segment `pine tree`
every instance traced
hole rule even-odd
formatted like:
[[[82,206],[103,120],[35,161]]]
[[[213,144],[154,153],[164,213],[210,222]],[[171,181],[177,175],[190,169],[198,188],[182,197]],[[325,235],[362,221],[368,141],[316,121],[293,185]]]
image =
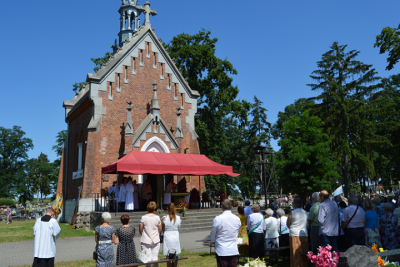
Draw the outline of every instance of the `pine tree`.
[[[308,85],[313,90],[322,92],[318,96],[312,99],[317,102],[313,109],[314,114],[323,119],[325,127],[325,132],[330,136],[332,150],[335,154],[336,158],[340,160],[342,168],[342,175],[345,186],[345,195],[348,196],[349,190],[349,159],[352,154],[352,139],[355,138],[355,132],[350,130],[352,125],[358,122],[357,116],[365,107],[367,100],[370,95],[381,87],[380,80],[375,69],[368,65],[356,60],[360,51],[353,50],[345,52],[347,45],[340,45],[335,41],[330,50],[323,55],[321,61],[317,62],[318,70],[313,71],[310,77],[317,83]]]

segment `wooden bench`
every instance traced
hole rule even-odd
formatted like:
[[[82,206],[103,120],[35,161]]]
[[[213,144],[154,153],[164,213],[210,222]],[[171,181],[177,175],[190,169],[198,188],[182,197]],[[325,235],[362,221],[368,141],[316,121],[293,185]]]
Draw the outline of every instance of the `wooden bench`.
[[[186,257],[178,257],[178,259],[177,260],[171,259],[163,259],[156,261],[150,261],[146,263],[137,263],[122,265],[118,265],[115,267],[127,267],[144,266],[150,264],[167,263],[176,263],[181,260],[185,260],[189,258]]]
[[[215,241],[205,241],[202,243],[207,244],[209,244],[210,248],[210,256],[212,253],[212,247],[215,247]],[[249,244],[239,244],[236,246],[240,247],[242,246],[246,246]]]

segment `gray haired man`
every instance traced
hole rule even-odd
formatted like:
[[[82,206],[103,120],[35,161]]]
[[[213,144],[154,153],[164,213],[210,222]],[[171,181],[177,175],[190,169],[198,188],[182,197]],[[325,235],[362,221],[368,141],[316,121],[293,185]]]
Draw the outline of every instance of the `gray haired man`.
[[[215,217],[212,224],[212,228],[210,233],[211,241],[215,241],[215,248],[217,263],[218,267],[222,266],[233,267],[237,267],[237,257],[239,253],[237,245],[237,238],[241,224],[239,217],[231,213],[232,208],[232,204],[230,200],[226,199],[221,203],[221,207],[223,212],[221,215]]]
[[[311,248],[315,256],[317,253],[318,248],[320,245],[320,240],[319,231],[320,225],[318,221],[318,215],[320,203],[319,192],[314,192],[312,195],[312,202],[314,203],[310,210],[308,218],[308,224],[310,227]]]

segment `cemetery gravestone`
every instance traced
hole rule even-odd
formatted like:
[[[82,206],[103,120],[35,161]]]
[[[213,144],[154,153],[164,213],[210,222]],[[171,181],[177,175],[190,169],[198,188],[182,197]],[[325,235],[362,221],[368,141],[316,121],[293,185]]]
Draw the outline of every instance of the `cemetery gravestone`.
[[[371,248],[365,247],[367,246],[354,245],[354,246],[350,248],[339,257],[339,262],[338,267],[376,267],[378,264],[378,258],[375,251],[374,252]]]

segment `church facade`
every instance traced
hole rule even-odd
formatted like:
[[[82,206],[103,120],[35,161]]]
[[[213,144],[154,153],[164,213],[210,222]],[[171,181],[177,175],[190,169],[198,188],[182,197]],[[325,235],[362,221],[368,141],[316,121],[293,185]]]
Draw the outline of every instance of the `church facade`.
[[[121,22],[119,36],[119,45],[114,46],[114,54],[106,64],[96,73],[87,75],[87,85],[69,101],[64,101],[65,119],[68,126],[68,135],[64,146],[57,190],[58,194],[62,193],[64,197],[64,220],[70,220],[79,194],[79,187],[83,187],[78,211],[94,211],[93,193],[100,193],[101,189],[109,186],[117,179],[117,175],[101,175],[101,167],[116,161],[132,150],[166,153],[184,153],[199,154],[198,136],[195,131],[195,115],[197,111],[197,100],[199,92],[192,90],[164,48],[151,27],[150,16],[158,14],[150,6],[149,2],[144,3],[144,7],[138,5],[138,0],[124,0],[119,10]],[[176,176],[168,177],[178,183],[184,178],[187,193],[194,188],[201,192],[205,191],[204,177]],[[143,184],[149,175],[132,175],[133,179],[137,181],[139,185]],[[144,24],[140,24],[140,14],[144,14]],[[123,177],[118,177],[120,183]]]

